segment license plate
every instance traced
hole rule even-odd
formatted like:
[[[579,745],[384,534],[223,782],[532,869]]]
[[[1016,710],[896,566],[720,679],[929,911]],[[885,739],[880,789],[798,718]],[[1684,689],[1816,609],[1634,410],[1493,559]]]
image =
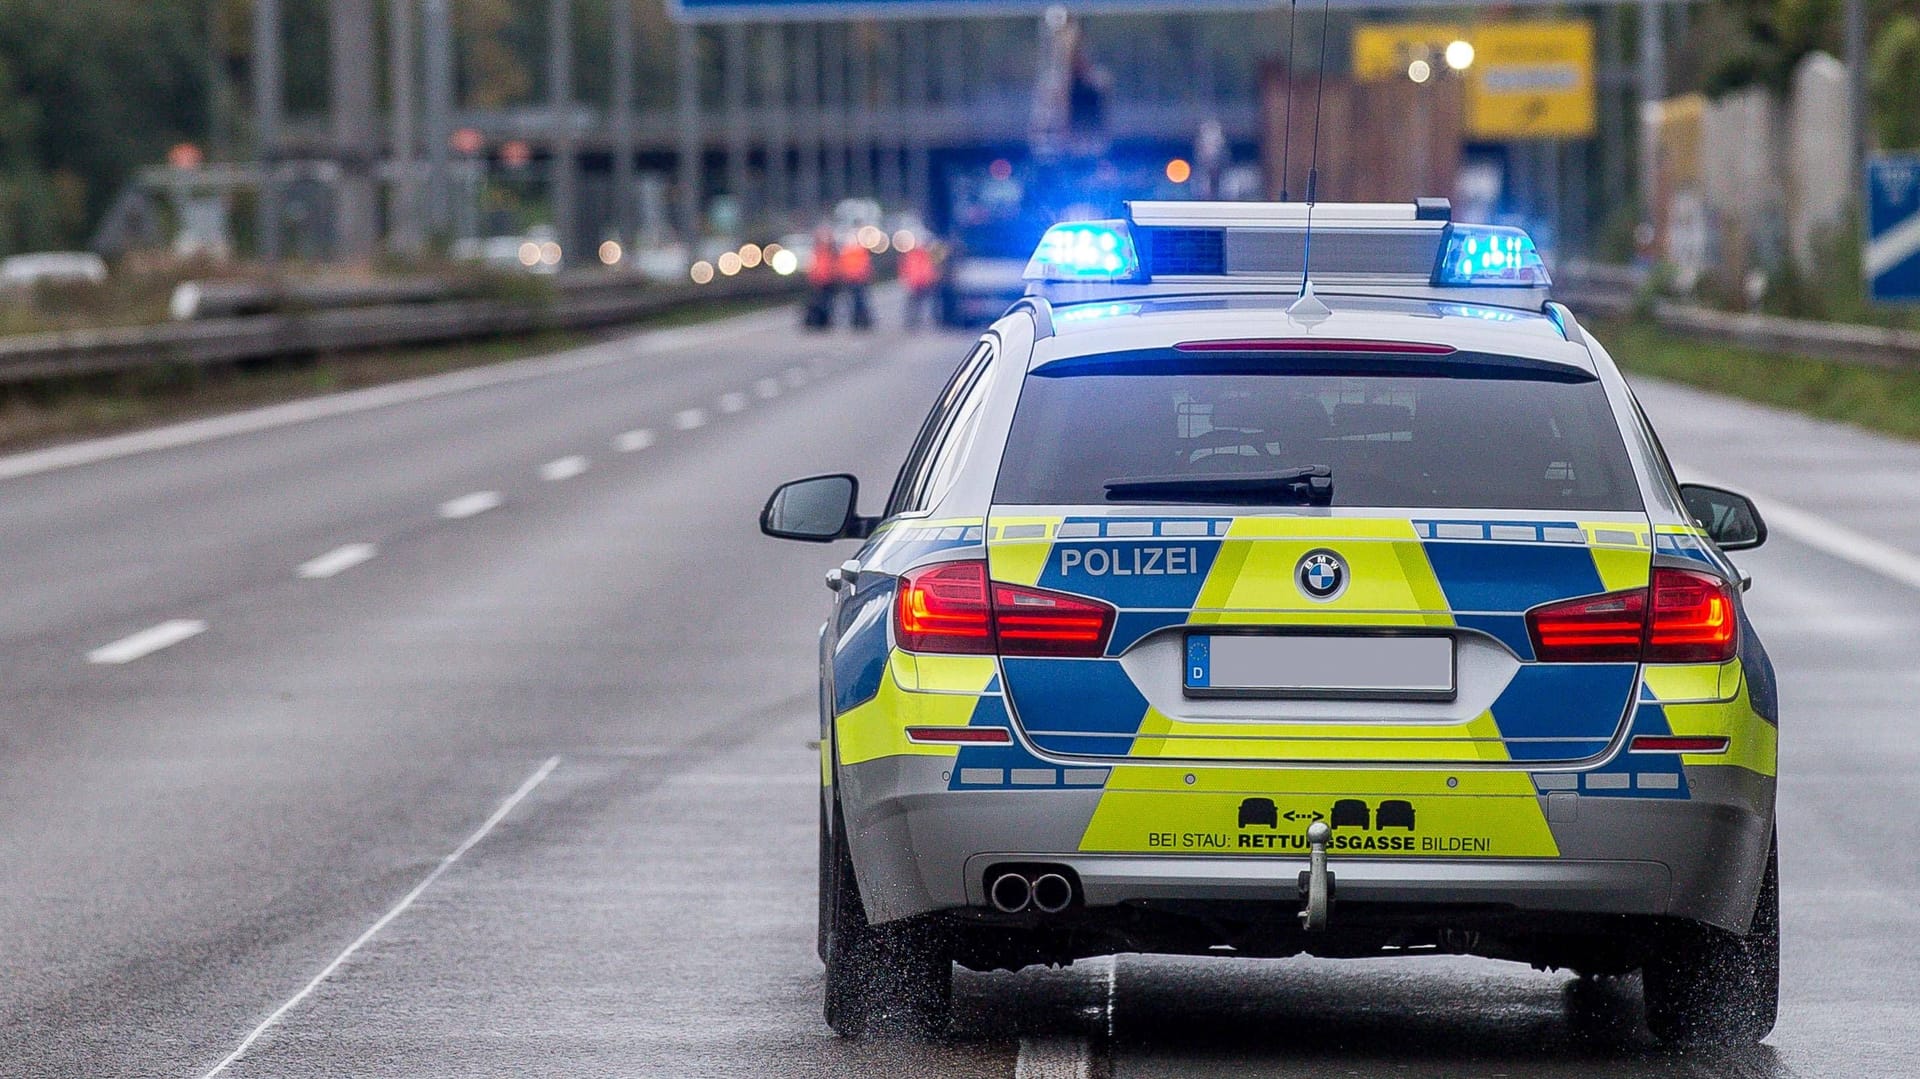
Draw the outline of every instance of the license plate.
[[[1283,634],[1190,634],[1186,640],[1185,688],[1190,697],[1283,697],[1421,700],[1451,700],[1455,696],[1455,646],[1451,636],[1388,634],[1306,635]]]

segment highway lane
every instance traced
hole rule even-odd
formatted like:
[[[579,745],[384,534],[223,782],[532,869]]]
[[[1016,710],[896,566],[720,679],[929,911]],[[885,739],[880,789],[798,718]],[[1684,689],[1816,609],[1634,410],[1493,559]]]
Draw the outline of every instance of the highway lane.
[[[960,977],[957,1037],[938,1046],[837,1043],[820,1024],[813,936],[812,635],[825,605],[819,574],[842,553],[762,540],[752,516],[776,480],[847,467],[883,488],[933,391],[965,345],[952,335],[802,336],[785,312],[609,342],[511,381],[0,482],[0,881],[0,1076],[203,1076],[383,917],[391,920],[273,1022],[224,1075],[1012,1075],[1018,1052],[1090,1055],[1115,1075],[1282,1074],[1898,1075],[1913,1051],[1920,981],[1905,950],[1915,931],[1910,708],[1920,594],[1785,534],[1743,561],[1757,577],[1752,603],[1780,667],[1788,722],[1782,794],[1787,993],[1772,1047],[1736,1058],[1661,1055],[1631,1021],[1632,985],[1569,988],[1566,977],[1470,960],[1257,963],[1124,957],[1054,972]],[[1679,461],[1915,552],[1920,450],[1667,387],[1647,386],[1645,400]],[[206,631],[121,666],[86,663],[87,651],[172,618],[205,621]],[[355,542],[375,545],[371,558],[315,580],[297,576],[301,564]],[[439,515],[447,499],[497,491],[500,505],[458,520]],[[530,777],[542,777],[456,861],[445,865]],[[1808,484],[1814,466],[1846,477]]]
[[[0,784],[0,935],[7,943],[0,987],[0,1073],[49,1076],[200,1075],[460,843],[545,758],[563,763],[446,881],[537,838],[578,797],[616,801],[594,819],[644,828],[671,851],[683,806],[660,802],[624,823],[612,816],[650,783],[700,767],[737,771],[726,759],[773,738],[799,777],[813,777],[810,640],[823,604],[819,551],[764,542],[752,522],[767,489],[798,470],[846,466],[886,476],[961,346],[937,339],[800,337],[785,313],[744,324],[747,338],[196,445],[7,482],[0,493],[8,575],[33,601],[6,604],[6,741]],[[618,971],[617,987],[673,986],[717,1039],[754,995],[701,976],[718,935],[677,935]],[[791,850],[745,835],[713,856],[737,875],[768,871],[766,907],[803,926],[811,920],[811,841]],[[206,633],[121,667],[88,665],[86,649],[171,616],[206,620]],[[330,579],[300,580],[296,565],[345,541],[378,540],[379,556]],[[470,939],[441,939],[436,961],[407,960],[435,985],[471,964]],[[574,1021],[610,1037],[646,1023],[640,997]],[[440,501],[479,488],[502,491],[500,508],[462,521],[438,518]],[[598,878],[616,898],[650,876],[645,865],[606,862]],[[540,466],[571,452],[592,458],[587,472],[561,482],[540,479]],[[605,446],[635,428],[657,431],[653,446],[625,455]],[[805,1009],[787,1019],[820,1052],[832,1050]],[[79,522],[63,542],[32,539],[63,513]],[[533,1037],[524,1054],[561,1072],[546,1038]],[[115,587],[85,588],[87,573],[111,573]],[[58,581],[72,573],[77,597],[63,605]],[[642,1048],[627,1067],[669,1059]],[[786,1046],[759,1056],[805,1064]],[[749,394],[747,408],[725,411],[731,393]],[[782,380],[771,399],[756,388],[765,377]],[[364,504],[333,493],[366,485]],[[106,559],[139,562],[122,577]]]

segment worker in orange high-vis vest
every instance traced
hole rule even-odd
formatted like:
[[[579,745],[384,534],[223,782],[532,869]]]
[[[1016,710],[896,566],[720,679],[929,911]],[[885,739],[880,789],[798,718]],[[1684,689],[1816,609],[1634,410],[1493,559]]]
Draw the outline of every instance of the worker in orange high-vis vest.
[[[849,295],[850,311],[849,325],[856,329],[871,328],[872,318],[867,296],[873,273],[872,255],[867,248],[857,242],[850,241],[841,246],[837,263],[838,286]]]
[[[938,254],[931,240],[924,240],[907,248],[900,257],[900,279],[906,290],[906,325],[910,328],[917,328],[933,300],[940,278],[940,267]]]
[[[824,330],[831,326],[839,278],[838,253],[830,227],[822,226],[815,233],[807,275],[810,291],[803,324],[807,329]]]

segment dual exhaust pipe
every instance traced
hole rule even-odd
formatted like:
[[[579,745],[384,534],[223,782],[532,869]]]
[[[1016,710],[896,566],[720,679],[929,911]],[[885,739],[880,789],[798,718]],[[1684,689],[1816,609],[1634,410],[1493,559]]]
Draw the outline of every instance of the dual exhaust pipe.
[[[1056,871],[1029,871],[1007,870],[991,877],[987,896],[995,909],[1003,913],[1011,914],[1033,909],[1045,914],[1059,914],[1072,905],[1076,895],[1076,884],[1065,875]]]

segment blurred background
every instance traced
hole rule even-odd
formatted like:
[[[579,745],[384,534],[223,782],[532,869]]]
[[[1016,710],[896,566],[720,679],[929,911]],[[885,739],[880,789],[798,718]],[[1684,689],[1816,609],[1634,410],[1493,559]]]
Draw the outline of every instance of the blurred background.
[[[537,272],[604,266],[675,281],[745,244],[799,247],[788,260],[746,256],[744,270],[803,271],[809,252],[793,240],[836,211],[842,228],[947,235],[976,256],[1023,256],[1048,220],[1109,212],[1120,197],[1302,198],[1314,105],[1324,109],[1319,198],[1336,201],[1452,196],[1458,217],[1525,223],[1553,258],[1658,268],[1661,286],[1727,305],[1818,316],[1867,314],[1861,248],[1868,158],[1920,146],[1920,5],[1911,0],[1631,0],[1607,4],[1257,3],[1026,5],[898,0],[845,5],[758,0],[83,0],[0,1],[0,277],[14,293],[0,328],[48,328],[130,307],[152,316],[163,286],[136,282],[192,262],[193,275],[229,275],[277,261],[389,271],[438,259]],[[125,274],[120,293],[37,319],[19,292],[41,282],[94,283]]]

